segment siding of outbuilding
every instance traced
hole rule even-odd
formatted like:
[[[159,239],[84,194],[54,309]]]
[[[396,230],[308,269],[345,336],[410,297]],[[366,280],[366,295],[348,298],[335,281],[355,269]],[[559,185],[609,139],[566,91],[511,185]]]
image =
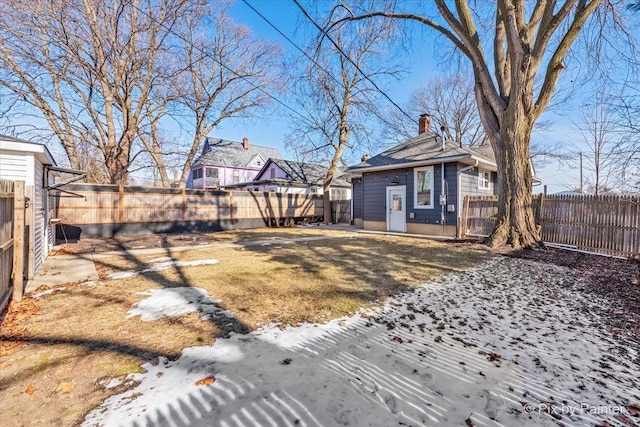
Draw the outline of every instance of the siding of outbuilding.
[[[31,157],[24,154],[13,151],[0,150],[0,177],[9,180],[21,180],[26,181],[28,176],[28,162]],[[32,185],[26,182],[25,185]]]
[[[433,176],[434,184],[434,208],[422,209],[415,209],[414,204],[414,168],[406,168],[388,171],[372,172],[364,172],[362,179],[362,183],[359,190],[354,184],[354,218],[358,218],[357,204],[359,199],[355,191],[362,190],[362,207],[361,218],[366,221],[386,221],[386,187],[392,186],[391,181],[397,178],[398,185],[406,185],[406,219],[407,223],[426,224],[435,224],[441,221],[442,210],[439,200],[442,188],[441,164],[433,165],[434,172]],[[454,163],[445,164],[445,172],[447,205],[457,205],[457,175],[458,165]],[[447,212],[445,207],[445,224],[456,225],[458,206],[454,212]],[[414,213],[414,218],[410,218],[410,213]]]
[[[26,149],[0,149],[0,178],[16,181],[20,180],[25,182],[25,196],[29,198],[28,205],[25,214],[25,222],[29,227],[29,239],[25,244],[28,248],[27,278],[31,279],[45,259],[53,243],[54,235],[52,228],[48,223],[49,211],[47,191],[44,187],[44,175],[45,171],[43,163],[30,149],[35,146],[27,142],[23,143],[10,140],[8,144],[22,144]]]
[[[43,164],[35,158],[34,169],[34,174],[33,197],[32,201],[33,205],[33,258],[33,266],[29,267],[30,275],[33,275],[44,261],[48,252],[47,236],[46,217],[46,201],[44,200],[46,192],[43,188],[44,172]]]
[[[474,168],[461,173],[461,187],[462,197],[467,195],[480,196],[487,196],[495,194],[494,189],[496,178],[495,172],[490,172],[490,178],[489,189],[480,189],[478,186],[478,168]],[[461,168],[465,166],[462,164]]]

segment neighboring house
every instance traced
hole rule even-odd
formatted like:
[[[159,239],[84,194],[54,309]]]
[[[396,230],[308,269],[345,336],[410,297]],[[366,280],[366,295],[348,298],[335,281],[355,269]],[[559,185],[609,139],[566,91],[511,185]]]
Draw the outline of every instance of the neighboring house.
[[[419,135],[372,158],[363,157],[362,162],[346,169],[359,177],[352,179],[353,197],[352,215],[354,224],[361,225],[368,230],[405,232],[419,234],[455,236],[460,219],[464,195],[494,195],[497,176],[495,159],[490,146],[469,148],[446,142],[438,135],[429,129],[429,116],[424,115],[419,119]]]
[[[47,256],[51,248],[55,243],[55,224],[50,224],[50,219],[54,217],[54,204],[50,200],[47,187],[51,177],[51,171],[58,169],[55,161],[46,146],[28,141],[0,135],[0,178],[13,181],[25,181],[25,198],[28,198],[25,216],[25,233],[28,229],[24,244],[28,259],[25,255],[25,277],[29,280],[33,278],[36,272]]]
[[[258,191],[297,194],[323,194],[323,181],[326,176],[328,168],[322,165],[270,158],[252,181],[233,185],[226,185],[226,189],[237,188]],[[331,200],[349,200],[351,196],[351,184],[343,170],[338,169],[331,183],[330,194]]]
[[[186,186],[188,188],[217,189],[236,183],[252,181],[269,158],[282,158],[280,152],[274,148],[254,145],[250,145],[248,139],[244,138],[242,142],[238,142],[220,139],[207,138],[205,138],[201,155],[193,163]]]

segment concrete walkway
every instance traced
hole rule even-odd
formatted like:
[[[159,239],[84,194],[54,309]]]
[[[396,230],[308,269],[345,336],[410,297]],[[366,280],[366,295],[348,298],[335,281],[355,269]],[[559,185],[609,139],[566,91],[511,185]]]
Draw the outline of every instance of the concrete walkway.
[[[95,280],[99,280],[92,254],[79,254],[77,255],[60,255],[48,257],[40,267],[34,279],[30,280],[26,287],[25,292],[30,292],[43,285],[50,286],[58,286],[67,283],[79,282]]]

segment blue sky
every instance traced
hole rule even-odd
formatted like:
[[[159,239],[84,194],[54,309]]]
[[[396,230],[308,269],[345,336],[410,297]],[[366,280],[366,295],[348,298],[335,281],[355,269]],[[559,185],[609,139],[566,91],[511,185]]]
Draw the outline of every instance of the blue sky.
[[[390,82],[386,87],[385,91],[397,104],[402,105],[407,102],[412,90],[426,84],[431,77],[445,71],[439,68],[433,52],[434,44],[433,34],[429,31],[421,31],[413,41],[413,47],[403,60],[407,70],[406,76],[398,82]],[[278,148],[286,158],[295,158],[294,153],[287,151],[284,145],[285,137],[288,132],[289,119],[277,114],[262,114],[262,116],[250,119],[228,121],[212,132],[210,136],[239,141],[245,136],[255,144],[272,146]],[[304,40],[296,29],[301,22],[307,24],[295,5],[291,0],[248,0],[250,4],[299,45],[304,45]],[[237,0],[230,12],[233,19],[250,27],[256,35],[278,43],[288,52],[296,52],[295,48],[246,5],[242,0]],[[536,171],[548,188],[549,193],[563,191],[577,186],[579,174],[578,170],[552,162],[543,168],[538,167]],[[541,141],[561,141],[567,143],[569,139],[571,144],[578,144],[581,137],[572,127],[572,112],[564,110],[559,114],[547,114],[545,118],[554,122],[548,131],[533,136]],[[543,187],[538,187],[533,191],[541,192]],[[279,99],[286,103],[286,99],[279,95]]]

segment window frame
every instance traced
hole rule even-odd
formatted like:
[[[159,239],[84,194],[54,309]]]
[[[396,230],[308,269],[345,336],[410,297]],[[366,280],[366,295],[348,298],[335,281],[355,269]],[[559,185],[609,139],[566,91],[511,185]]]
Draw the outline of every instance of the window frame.
[[[192,180],[204,178],[203,177],[203,169],[201,166],[200,168],[194,169],[192,171]],[[196,173],[199,173],[199,176],[196,176]]]
[[[492,190],[491,189],[491,172],[487,170],[482,169],[478,169],[477,181],[477,185],[479,190],[488,191]]]
[[[205,178],[215,179],[219,179],[219,168],[213,167],[207,167],[206,169]],[[211,172],[215,171],[215,176],[210,176],[209,174],[210,170]]]
[[[236,169],[234,169],[233,172],[233,181],[234,185],[236,183],[242,182],[240,180],[240,171]]]
[[[434,186],[435,180],[434,178],[435,174],[434,165],[429,166],[414,168],[414,184],[413,182],[414,209],[434,209],[434,194],[435,190]],[[419,173],[425,171],[431,171],[430,196],[429,205],[418,205],[418,177]]]

